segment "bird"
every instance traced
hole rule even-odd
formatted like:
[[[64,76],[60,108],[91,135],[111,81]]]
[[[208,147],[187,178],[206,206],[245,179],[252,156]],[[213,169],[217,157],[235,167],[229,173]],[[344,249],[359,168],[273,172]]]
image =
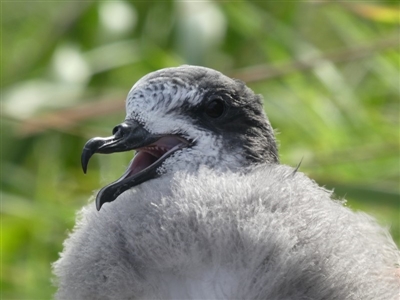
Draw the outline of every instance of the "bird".
[[[94,137],[84,145],[81,158],[83,170],[86,174],[89,159],[96,153],[106,154],[131,150],[135,153],[124,174],[116,181],[100,189],[95,198],[81,209],[77,216],[77,223],[65,241],[59,259],[52,265],[57,299],[297,299],[370,299],[378,300],[399,299],[400,285],[400,252],[389,233],[367,214],[353,211],[326,189],[295,168],[280,163],[274,131],[264,110],[262,96],[256,94],[243,82],[206,67],[184,65],[154,71],[139,79],[127,95],[125,120],[114,128],[110,137]]]

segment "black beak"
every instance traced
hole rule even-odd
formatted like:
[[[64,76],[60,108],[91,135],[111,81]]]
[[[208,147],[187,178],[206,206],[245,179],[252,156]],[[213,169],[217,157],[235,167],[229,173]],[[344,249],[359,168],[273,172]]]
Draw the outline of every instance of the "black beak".
[[[157,140],[160,136],[153,136],[138,123],[135,121],[129,120],[114,127],[112,136],[104,138],[100,137],[91,138],[85,145],[81,157],[82,168],[85,174],[86,174],[88,162],[94,153],[101,153],[106,154],[118,152],[123,152],[136,149],[149,144]]]
[[[94,153],[102,153],[106,154],[127,151],[137,149],[150,144],[154,142],[160,138],[160,136],[152,135],[141,125],[137,121],[129,120],[117,126],[113,130],[113,135],[105,138],[97,137],[90,139],[85,145],[81,157],[82,169],[86,174],[88,162]],[[140,176],[128,177],[129,173],[129,170],[119,179],[100,190],[96,198],[96,206],[99,211],[101,207],[105,202],[110,202],[114,200],[122,193],[126,190],[132,187],[157,176],[155,169],[150,169],[146,172],[141,172]]]

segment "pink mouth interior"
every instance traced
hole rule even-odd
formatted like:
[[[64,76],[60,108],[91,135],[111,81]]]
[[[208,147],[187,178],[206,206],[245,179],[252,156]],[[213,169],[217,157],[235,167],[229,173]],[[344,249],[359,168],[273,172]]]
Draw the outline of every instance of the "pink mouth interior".
[[[179,148],[180,145],[187,144],[187,142],[182,139],[178,138],[174,136],[167,136],[161,138],[154,143],[138,149],[136,149],[137,152],[130,164],[126,172],[123,177],[124,178],[132,176],[140,172],[150,166],[167,153],[174,151]]]

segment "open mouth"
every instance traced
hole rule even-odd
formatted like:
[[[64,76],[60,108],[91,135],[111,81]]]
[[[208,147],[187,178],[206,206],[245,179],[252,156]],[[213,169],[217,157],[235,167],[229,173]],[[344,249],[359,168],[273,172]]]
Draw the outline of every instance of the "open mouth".
[[[114,201],[120,194],[129,189],[144,182],[162,175],[157,171],[165,160],[178,151],[191,146],[191,142],[178,135],[152,135],[136,123],[132,126],[130,123],[128,127],[123,127],[118,128],[113,136],[106,138],[93,138],[86,143],[82,153],[82,167],[85,174],[90,157],[95,153],[111,153],[132,150],[137,151],[124,174],[116,181],[102,188],[97,195],[96,200],[96,207],[99,211],[104,203]]]
[[[189,144],[186,140],[177,136],[166,136],[161,138],[155,142],[149,145],[136,149],[136,153],[134,157],[128,167],[126,173],[122,176],[130,177],[145,171],[149,168],[157,168],[169,157],[175,152],[185,147]]]
[[[150,179],[149,176],[153,178],[157,176],[157,169],[162,165],[165,160],[177,151],[187,147],[189,143],[182,138],[175,136],[166,136],[149,145],[136,149],[136,153],[134,157],[131,161],[126,171],[118,181],[127,179],[134,180],[138,184]]]

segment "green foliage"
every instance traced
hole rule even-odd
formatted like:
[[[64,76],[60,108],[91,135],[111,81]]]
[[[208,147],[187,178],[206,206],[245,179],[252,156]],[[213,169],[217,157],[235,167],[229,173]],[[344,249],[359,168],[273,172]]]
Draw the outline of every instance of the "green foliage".
[[[399,156],[399,56],[398,27],[400,11],[395,1],[357,2],[310,2],[238,1],[233,2],[137,1],[120,1],[110,2],[49,1],[39,2],[2,2],[2,113],[1,128],[1,299],[50,299],[55,290],[51,283],[51,262],[55,261],[69,230],[73,227],[76,211],[86,203],[93,191],[117,178],[133,155],[129,153],[93,157],[87,177],[81,173],[79,159],[82,146],[89,137],[107,135],[124,117],[124,98],[134,82],[147,73],[162,68],[187,63],[207,66],[244,80],[257,92],[264,96],[266,113],[279,133],[281,161],[294,167],[302,160],[300,169],[320,184],[334,189],[338,198],[346,198],[348,207],[367,212],[376,217],[381,224],[388,226],[396,242],[400,245]]]

